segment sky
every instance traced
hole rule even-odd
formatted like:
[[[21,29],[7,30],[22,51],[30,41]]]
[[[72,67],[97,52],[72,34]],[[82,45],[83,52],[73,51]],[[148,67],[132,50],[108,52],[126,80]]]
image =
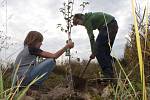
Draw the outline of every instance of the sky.
[[[65,25],[65,20],[63,19],[63,15],[59,11],[60,8],[63,7],[63,3],[67,1],[68,0],[7,0],[7,34],[6,31],[6,0],[1,0],[0,11],[0,27],[4,32],[4,34],[6,34],[12,38],[9,41],[9,43],[13,42],[14,44],[7,50],[5,50],[5,53],[1,51],[1,58],[4,58],[3,57],[7,59],[13,57],[15,57],[23,48],[23,42],[25,38],[29,31],[38,31],[42,33],[44,37],[43,45],[42,45],[41,49],[48,51],[53,53],[60,49],[64,46],[67,39],[67,34],[63,32],[62,32],[57,28],[57,24],[61,24]],[[82,12],[82,7],[81,9],[80,5],[83,1],[87,1],[91,4],[87,5],[83,13],[90,12],[104,12],[113,15],[116,19],[118,23],[119,28],[115,41],[112,52],[112,55],[118,57],[116,58],[120,58],[123,57],[125,44],[127,40],[128,34],[130,32],[131,24],[133,23],[131,7],[131,0],[74,0],[75,2],[73,14]],[[75,46],[71,51],[72,57],[77,58],[85,59],[89,59],[89,57],[91,53],[90,44],[86,30],[83,26],[76,26],[72,28],[72,34],[71,32],[72,39],[75,44]],[[95,37],[96,37],[99,31],[95,30],[94,29]],[[66,56],[63,56],[59,58],[62,59]]]

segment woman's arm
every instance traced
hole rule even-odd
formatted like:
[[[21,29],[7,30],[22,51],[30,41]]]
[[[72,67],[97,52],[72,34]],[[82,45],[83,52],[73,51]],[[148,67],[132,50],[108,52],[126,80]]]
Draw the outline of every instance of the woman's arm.
[[[73,42],[69,42],[69,43],[65,45],[62,49],[58,50],[56,53],[52,53],[45,51],[43,51],[38,55],[45,58],[52,58],[56,59],[62,55],[68,48],[70,49],[74,47],[74,43]]]

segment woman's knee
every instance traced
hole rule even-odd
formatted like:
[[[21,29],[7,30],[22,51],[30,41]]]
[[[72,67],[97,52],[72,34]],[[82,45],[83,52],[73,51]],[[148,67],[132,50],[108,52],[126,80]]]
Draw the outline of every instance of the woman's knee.
[[[53,69],[56,65],[56,61],[55,63],[54,59],[46,59],[44,62],[45,66],[48,68]]]
[[[46,59],[46,63],[51,64],[49,65],[54,65],[55,67],[56,63],[54,59]]]

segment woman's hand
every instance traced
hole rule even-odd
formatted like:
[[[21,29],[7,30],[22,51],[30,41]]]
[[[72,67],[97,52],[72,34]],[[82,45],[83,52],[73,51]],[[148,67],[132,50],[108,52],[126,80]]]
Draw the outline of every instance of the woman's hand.
[[[66,44],[66,46],[65,47],[70,49],[74,47],[74,42],[70,41]]]

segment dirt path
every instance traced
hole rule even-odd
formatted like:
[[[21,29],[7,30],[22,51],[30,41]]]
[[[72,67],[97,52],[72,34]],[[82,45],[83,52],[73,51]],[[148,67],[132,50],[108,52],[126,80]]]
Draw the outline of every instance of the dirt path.
[[[74,91],[64,85],[59,85],[52,89],[51,91],[45,92],[32,90],[32,92],[28,95],[24,96],[23,100],[92,100],[92,98],[107,98],[112,95],[111,94],[113,90],[112,89],[108,83],[101,82],[99,83],[95,81],[90,81],[92,82],[88,82],[88,83],[85,88],[85,89],[81,91],[77,90]]]

